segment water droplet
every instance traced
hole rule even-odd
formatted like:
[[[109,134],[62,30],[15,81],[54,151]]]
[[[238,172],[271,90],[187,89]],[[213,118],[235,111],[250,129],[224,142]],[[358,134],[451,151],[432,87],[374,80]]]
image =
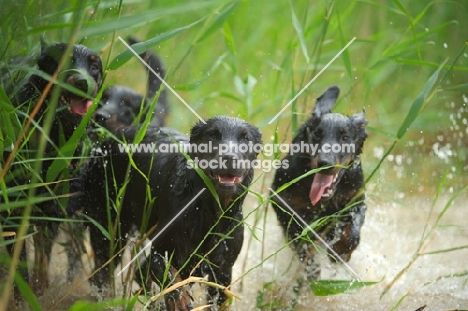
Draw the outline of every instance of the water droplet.
[[[382,147],[374,147],[373,149],[373,153],[374,157],[378,158],[379,159],[383,156],[384,152],[384,148]]]

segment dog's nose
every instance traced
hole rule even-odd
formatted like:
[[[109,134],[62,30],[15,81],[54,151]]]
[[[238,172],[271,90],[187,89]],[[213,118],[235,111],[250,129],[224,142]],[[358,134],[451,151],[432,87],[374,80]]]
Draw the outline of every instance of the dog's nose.
[[[237,167],[237,163],[236,163],[239,159],[239,158],[238,154],[234,153],[225,153],[227,154],[223,154],[222,157],[225,162],[227,167],[230,168],[235,168]]]
[[[319,168],[322,167],[333,166],[334,164],[330,159],[326,158],[320,158],[317,163],[317,165]]]
[[[108,112],[101,109],[100,109],[96,111],[95,112],[93,116],[94,120],[99,124],[103,125],[104,124],[110,119],[110,115]]]
[[[88,80],[81,74],[76,73],[69,77],[67,82],[77,88],[87,93],[88,93],[89,88],[88,85]]]

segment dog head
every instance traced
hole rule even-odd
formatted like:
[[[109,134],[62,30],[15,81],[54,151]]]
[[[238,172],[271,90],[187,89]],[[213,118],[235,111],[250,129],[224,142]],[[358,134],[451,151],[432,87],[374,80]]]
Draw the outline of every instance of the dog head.
[[[115,85],[110,87],[109,87],[103,92],[98,109],[94,112],[93,119],[98,125],[105,128],[111,132],[115,133],[123,128],[136,123],[141,123],[145,118],[148,113],[152,113],[152,125],[163,127],[164,125],[164,120],[158,116],[165,114],[161,111],[162,108],[158,99],[154,110],[150,112],[151,101],[141,95],[132,89],[127,87]],[[96,127],[91,127],[90,134],[92,137],[96,131]]]
[[[208,120],[204,123],[200,122],[191,129],[190,144],[197,146],[197,150],[191,150],[190,155],[195,162],[211,180],[219,195],[237,194],[244,189],[240,185],[248,186],[251,182],[253,177],[252,161],[255,160],[258,154],[254,147],[262,144],[260,131],[255,127],[240,119],[223,116],[218,116]]]
[[[139,115],[143,118],[145,117],[139,113],[146,111],[149,104],[144,97],[130,88],[116,85],[107,88],[103,91],[100,103],[100,107],[94,112],[93,118],[97,124],[105,128],[114,133],[125,127],[132,125]]]
[[[66,62],[65,66],[59,74],[59,78],[68,84],[76,88],[86,94],[86,97],[74,94],[72,91],[62,89],[59,101],[59,106],[66,107],[69,112],[82,116],[87,112],[92,102],[93,97],[95,97],[102,81],[102,64],[99,56],[83,45],[74,45],[71,52],[70,59]],[[57,70],[59,64],[67,49],[67,43],[56,43],[49,45],[42,44],[41,53],[37,61],[38,69],[52,76]]]
[[[70,51],[71,55],[65,55],[67,48],[67,43],[56,43],[48,45],[42,42],[41,53],[37,61],[38,69],[52,76],[58,70],[59,64],[63,58],[66,58],[65,66],[59,72],[58,79],[80,91],[81,94],[61,87],[58,102],[58,106],[56,115],[62,126],[67,137],[74,131],[91,106],[94,98],[100,88],[102,80],[102,64],[99,56],[83,45],[74,45]],[[43,78],[36,75],[31,77],[30,82],[41,93],[49,82]],[[57,84],[52,87],[57,88],[61,86]],[[47,99],[51,98],[48,95]]]
[[[331,111],[339,94],[339,87],[333,86],[326,90],[326,92],[318,99],[311,118],[306,122],[305,127],[307,142],[317,147],[315,154],[311,155],[312,168],[326,168],[314,174],[314,178],[310,190],[309,197],[313,205],[317,204],[321,199],[326,200],[333,197],[336,187],[346,170],[355,161],[362,152],[363,145],[367,135],[365,128],[367,122],[365,119],[365,112],[352,115],[348,117],[338,113],[332,113]]]
[[[159,90],[162,83],[160,77],[164,78],[165,74],[165,70],[162,62],[159,57],[149,50],[139,55],[144,61],[148,77],[146,98],[130,88],[122,86],[114,85],[107,88],[103,93],[98,108],[95,112],[93,117],[97,124],[114,133],[125,127],[144,121],[147,114],[151,113],[152,124],[161,127],[165,126],[165,119],[168,112],[167,95],[165,90]],[[150,111],[151,103],[158,94],[158,98],[153,111]],[[96,127],[91,127],[90,134],[92,138],[96,138]],[[130,37],[129,44],[136,44],[140,42],[134,38]]]

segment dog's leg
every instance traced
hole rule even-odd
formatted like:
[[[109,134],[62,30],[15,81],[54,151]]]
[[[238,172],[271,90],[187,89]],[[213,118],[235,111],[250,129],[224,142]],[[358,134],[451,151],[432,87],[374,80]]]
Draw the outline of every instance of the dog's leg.
[[[303,279],[308,282],[313,281],[319,279],[321,274],[320,259],[317,253],[316,246],[317,241],[313,239],[312,234],[309,234],[309,236],[300,237],[301,234],[303,234],[303,228],[296,223],[292,221],[289,225],[287,232],[290,241],[292,241],[291,246],[298,256],[301,263],[304,267],[305,274]]]
[[[219,284],[220,284],[216,274],[213,267],[208,263],[204,261],[201,265],[200,270],[203,277],[208,277],[208,280],[214,283]],[[216,288],[211,287],[207,287],[207,303],[211,305],[216,305],[216,301],[220,301],[219,292]],[[216,269],[217,273],[220,269]]]
[[[328,233],[326,238],[330,243],[333,249],[343,260],[348,261],[350,260],[352,252],[356,249],[360,241],[360,231],[363,224],[364,223],[366,207],[364,203],[360,203],[349,210],[350,215],[338,220],[334,225],[333,229]]]
[[[307,242],[304,242],[296,246],[296,251],[303,266],[305,271],[304,279],[308,282],[316,280],[320,278],[321,271],[319,255],[316,252],[315,246],[311,243]]]
[[[27,249],[25,244],[23,244],[20,252],[18,265],[17,270],[18,275],[28,284],[30,279],[28,271],[27,258]],[[20,290],[16,284],[14,284],[14,299],[16,305],[20,305],[23,299]],[[17,243],[14,243],[7,245],[7,252],[12,255],[15,247],[19,247]],[[16,233],[10,236],[4,238],[6,239],[14,239],[16,234]],[[2,280],[3,282],[3,277]]]
[[[208,275],[208,279],[212,282],[224,286],[229,286],[231,282],[232,278],[232,266],[227,265],[223,266],[215,267],[207,263],[203,263],[201,269],[202,273],[204,276]],[[222,289],[217,288],[209,286],[207,290],[207,303],[213,306],[211,309],[214,310],[230,310],[230,303],[227,296]]]
[[[33,237],[34,247],[34,261],[32,277],[31,287],[33,291],[36,295],[42,295],[45,288],[49,286],[48,273],[48,257],[46,253],[47,248],[46,243],[48,243],[45,228],[38,226],[37,228],[38,230]]]
[[[84,236],[84,229],[82,223],[64,223],[62,229],[65,233],[67,237],[67,241],[64,246],[67,256],[68,261],[67,282],[71,283],[76,275],[76,272],[80,270],[83,266],[81,258],[82,254],[87,253],[84,244],[85,237]]]
[[[110,242],[103,235],[99,228],[92,224],[89,226],[90,234],[90,240],[91,244],[94,254],[94,259],[95,265],[94,270],[96,270],[94,274],[90,277],[90,281],[93,285],[97,286],[100,293],[98,294],[102,294],[104,284],[111,285],[109,280],[114,279],[110,277],[109,265],[104,266],[110,257]]]
[[[182,281],[181,277],[177,272],[177,270],[168,263],[165,257],[158,253],[153,253],[150,258],[146,258],[145,262],[137,270],[135,279],[141,286],[145,286],[147,289],[151,289],[151,283],[156,282],[158,286],[162,289],[171,285]],[[189,311],[193,309],[191,304],[192,298],[187,288],[188,285],[184,285],[164,295],[165,304],[168,311]]]

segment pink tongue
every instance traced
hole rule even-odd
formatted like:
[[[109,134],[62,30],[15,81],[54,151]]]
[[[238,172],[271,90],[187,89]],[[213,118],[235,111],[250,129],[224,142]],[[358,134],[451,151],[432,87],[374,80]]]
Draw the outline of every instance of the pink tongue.
[[[88,111],[92,104],[92,100],[88,100],[90,99],[83,101],[82,99],[76,100],[78,99],[71,99],[70,103],[71,105],[71,110],[76,114],[81,115],[85,115],[87,111]]]
[[[218,178],[219,182],[225,184],[230,184],[239,183],[241,182],[241,178],[236,176],[230,175],[219,175]]]
[[[313,205],[314,205],[320,200],[325,189],[331,185],[333,181],[334,175],[328,175],[317,173],[316,173],[314,177],[313,183],[312,183],[309,195],[309,198],[312,204]]]

